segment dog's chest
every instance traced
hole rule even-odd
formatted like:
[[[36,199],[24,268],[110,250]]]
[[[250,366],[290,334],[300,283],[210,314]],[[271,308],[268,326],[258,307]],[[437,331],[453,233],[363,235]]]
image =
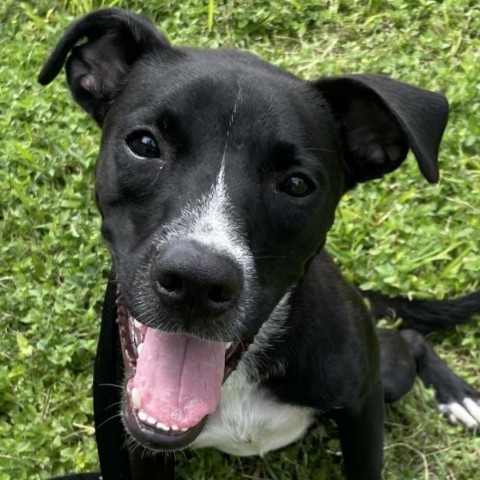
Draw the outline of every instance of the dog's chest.
[[[280,448],[302,437],[314,421],[314,409],[281,403],[257,384],[249,381],[241,371],[235,371],[223,385],[221,400],[216,412],[209,417],[203,431],[194,443],[193,447],[214,447],[227,453],[241,456],[252,455],[262,455],[271,450]]]

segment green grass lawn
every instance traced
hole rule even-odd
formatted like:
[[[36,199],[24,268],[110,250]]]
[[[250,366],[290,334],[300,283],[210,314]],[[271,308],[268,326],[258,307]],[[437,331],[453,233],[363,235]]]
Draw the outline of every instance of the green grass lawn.
[[[97,468],[92,422],[91,376],[108,256],[99,236],[99,219],[93,203],[93,171],[100,131],[70,99],[63,76],[46,89],[35,83],[41,64],[65,27],[75,16],[100,5],[95,0],[27,1],[2,0],[0,10],[0,326],[0,480],[45,479],[50,475]],[[364,185],[345,196],[327,244],[349,279],[365,287],[429,298],[456,295],[479,288],[480,256],[480,8],[474,0],[317,1],[313,0],[211,0],[204,0],[129,2],[116,0],[104,3],[147,12],[174,43],[205,47],[229,46],[247,49],[306,78],[349,72],[387,73],[395,78],[445,93],[451,102],[451,116],[440,154],[442,177],[440,184],[432,187],[421,177],[413,157],[386,179]],[[449,425],[436,410],[431,392],[419,387],[388,411],[385,453],[385,479],[471,480],[479,478],[480,437]],[[333,427],[329,425],[314,429],[301,443],[259,459],[239,459],[211,451],[194,452],[191,462],[181,468],[181,479],[340,479],[341,456]],[[434,336],[438,350],[463,377],[480,389],[480,332],[478,323]]]

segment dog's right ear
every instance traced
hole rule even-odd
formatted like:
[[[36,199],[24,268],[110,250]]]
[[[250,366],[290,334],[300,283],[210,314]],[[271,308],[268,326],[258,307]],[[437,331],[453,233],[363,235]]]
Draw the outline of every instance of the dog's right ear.
[[[68,82],[74,99],[101,125],[110,105],[118,94],[127,73],[134,63],[146,54],[163,49],[172,49],[167,38],[145,17],[118,9],[110,8],[95,11],[73,22],[63,34],[54,50],[44,65],[37,80],[43,85],[47,85],[57,76],[65,62]],[[88,40],[79,46],[75,46],[83,37]]]

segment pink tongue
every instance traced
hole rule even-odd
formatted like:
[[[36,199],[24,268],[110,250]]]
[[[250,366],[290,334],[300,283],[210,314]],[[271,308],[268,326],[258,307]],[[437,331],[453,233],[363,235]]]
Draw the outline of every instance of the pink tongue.
[[[207,415],[215,411],[219,402],[225,364],[225,343],[198,339],[182,334],[165,333],[148,327],[144,337],[143,348],[137,360],[136,372],[133,378],[133,386],[141,392],[141,409],[148,415],[168,426],[176,425],[180,428],[189,428],[194,426]]]

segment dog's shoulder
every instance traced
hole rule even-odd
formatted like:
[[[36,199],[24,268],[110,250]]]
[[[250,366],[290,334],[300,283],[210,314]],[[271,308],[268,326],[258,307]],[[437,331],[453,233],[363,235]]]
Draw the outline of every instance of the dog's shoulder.
[[[281,375],[273,375],[264,383],[281,401],[303,405],[315,405],[318,411],[322,412],[348,406],[355,397],[353,392],[361,390],[378,374],[378,350],[373,323],[366,305],[357,290],[345,280],[327,252],[322,250],[312,262],[303,280],[292,293],[288,304],[289,314],[284,327],[285,334],[276,338],[269,352],[269,360],[272,365],[282,364],[284,369]]]

